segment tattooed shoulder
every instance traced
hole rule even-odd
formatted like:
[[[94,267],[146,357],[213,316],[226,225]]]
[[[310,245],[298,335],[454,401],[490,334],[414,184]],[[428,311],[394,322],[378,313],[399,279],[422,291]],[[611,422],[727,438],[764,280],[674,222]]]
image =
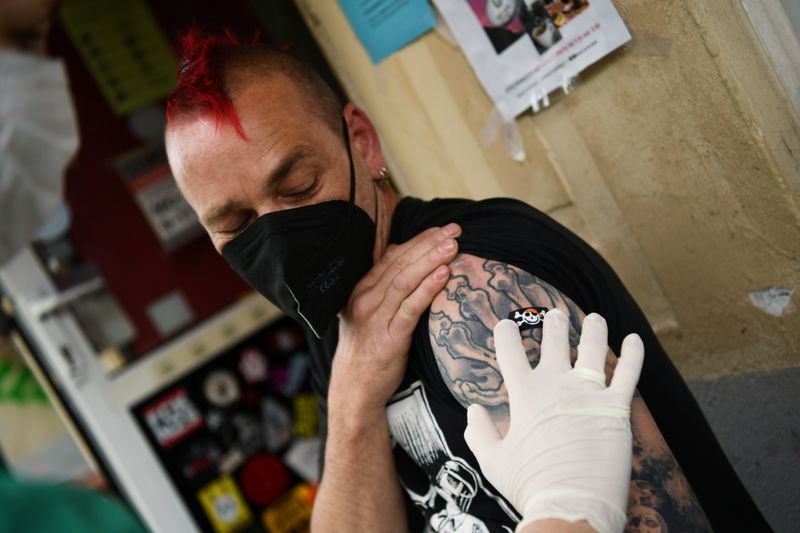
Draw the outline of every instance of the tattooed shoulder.
[[[494,354],[493,329],[497,322],[514,310],[530,306],[561,309],[570,319],[570,340],[574,359],[585,312],[556,288],[528,272],[502,262],[462,254],[451,264],[451,276],[443,291],[432,303],[429,321],[430,339],[442,379],[455,399],[464,407],[474,402],[488,408],[501,434],[505,434],[509,419],[508,399]],[[632,407],[632,427],[634,439],[629,515],[627,531],[710,531],[710,527],[698,502],[641,398],[635,398]],[[522,334],[529,361],[533,367],[538,363],[542,329],[528,329]],[[616,357],[609,351],[606,368],[609,377],[616,362]]]
[[[492,331],[497,322],[516,309],[532,306],[561,309],[571,319],[570,342],[576,347],[583,315],[574,303],[549,284],[524,271],[507,264],[462,254],[451,265],[452,276],[443,291],[432,303],[429,324],[430,337],[442,377],[454,397],[465,407],[472,403],[478,403],[487,407],[498,425],[503,425],[508,415],[507,396],[495,358]],[[538,362],[542,329],[530,329],[521,333],[532,366]]]

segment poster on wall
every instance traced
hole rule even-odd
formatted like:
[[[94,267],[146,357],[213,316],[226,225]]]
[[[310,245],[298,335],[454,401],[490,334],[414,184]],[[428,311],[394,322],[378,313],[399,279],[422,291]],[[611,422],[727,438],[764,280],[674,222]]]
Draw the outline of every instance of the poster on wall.
[[[505,122],[509,122],[554,90],[561,87],[580,72],[631,39],[630,33],[610,0],[433,0]]]

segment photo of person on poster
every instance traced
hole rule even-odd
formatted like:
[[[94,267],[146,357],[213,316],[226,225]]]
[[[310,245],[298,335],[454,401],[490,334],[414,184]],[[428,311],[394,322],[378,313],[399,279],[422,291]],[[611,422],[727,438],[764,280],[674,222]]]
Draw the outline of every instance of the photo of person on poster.
[[[586,0],[570,0],[563,2],[552,0],[466,0],[492,43],[497,54],[501,54],[519,39],[526,35],[531,39],[538,53],[542,54],[563,38],[559,29],[588,8],[590,3]]]

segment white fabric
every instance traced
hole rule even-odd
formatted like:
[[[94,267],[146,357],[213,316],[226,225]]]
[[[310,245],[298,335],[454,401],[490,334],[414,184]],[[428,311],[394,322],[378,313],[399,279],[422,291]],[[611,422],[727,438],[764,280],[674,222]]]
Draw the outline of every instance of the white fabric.
[[[62,62],[16,51],[0,50],[0,266],[32,238],[58,205],[63,195],[63,173],[77,150],[79,142],[77,123]]]
[[[604,370],[607,351],[607,327],[604,319],[596,314],[588,315],[584,321],[575,369],[570,366],[567,317],[559,310],[550,310],[545,317],[540,363],[534,370],[530,367],[516,323],[509,320],[502,320],[494,329],[497,362],[505,381],[510,403],[510,421],[508,433],[501,439],[486,409],[478,405],[470,405],[465,439],[477,459],[486,478],[513,504],[523,517],[518,529],[533,521],[550,518],[571,521],[586,520],[600,533],[622,532],[625,525],[631,466],[630,404],[641,369],[644,349],[640,337],[630,334],[623,343],[622,353],[610,386],[606,388]]]

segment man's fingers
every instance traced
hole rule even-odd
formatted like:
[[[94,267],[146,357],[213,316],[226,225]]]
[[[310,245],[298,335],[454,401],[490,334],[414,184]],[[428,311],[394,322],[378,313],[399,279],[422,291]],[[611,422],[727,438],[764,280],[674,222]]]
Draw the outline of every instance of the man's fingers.
[[[491,456],[494,447],[500,442],[501,438],[488,412],[483,406],[476,404],[471,404],[467,410],[467,417],[468,421],[464,436],[466,443],[482,467],[486,464],[486,460]]]
[[[513,320],[503,319],[495,326],[494,333],[495,355],[509,395],[509,400],[513,407],[513,400],[512,395],[514,390],[522,390],[517,388],[526,386],[524,380],[532,370],[530,366],[517,324]]]
[[[381,278],[390,266],[392,266],[398,259],[423,243],[428,243],[426,249],[431,247],[435,241],[437,235],[441,234],[443,228],[437,227],[432,227],[422,232],[406,242],[398,245],[389,245],[383,255],[363,278],[359,283],[365,287],[370,287],[376,284]],[[417,251],[418,255],[424,252],[421,250]]]
[[[630,403],[642,369],[644,354],[644,347],[641,338],[636,334],[630,334],[624,339],[618,364],[616,366],[612,380],[609,388],[624,396],[628,404]]]
[[[413,262],[401,267],[387,269],[382,278],[375,286],[374,290],[384,295],[378,311],[379,316],[390,320],[398,313],[400,305],[416,290],[427,276],[431,275],[437,268],[450,263],[456,257],[458,245],[454,238],[446,238],[433,248],[429,250]]]
[[[373,268],[374,274],[368,273],[371,283],[382,294],[392,281],[393,276],[407,268],[435,250],[443,241],[457,237],[462,233],[459,225],[452,223],[442,227],[430,228],[422,232],[403,244],[397,245],[385,253]]]
[[[591,313],[584,318],[578,349],[578,355],[575,367],[599,373],[603,376],[608,349],[607,336],[607,325],[605,319],[597,313]]]
[[[546,369],[561,373],[569,371],[571,367],[570,360],[569,329],[569,322],[564,312],[556,308],[548,311],[545,316],[543,326],[543,334],[540,351],[540,360],[538,368]]]
[[[391,337],[397,339],[410,337],[414,330],[422,314],[430,305],[435,297],[443,288],[449,277],[449,268],[445,265],[441,265],[429,275],[405,298],[396,307],[396,311],[390,320],[388,328]]]

